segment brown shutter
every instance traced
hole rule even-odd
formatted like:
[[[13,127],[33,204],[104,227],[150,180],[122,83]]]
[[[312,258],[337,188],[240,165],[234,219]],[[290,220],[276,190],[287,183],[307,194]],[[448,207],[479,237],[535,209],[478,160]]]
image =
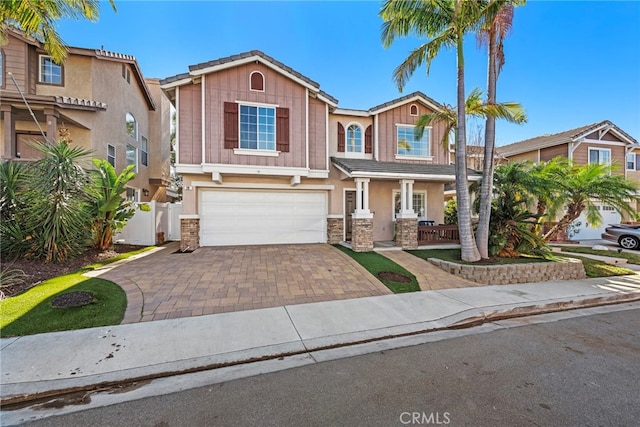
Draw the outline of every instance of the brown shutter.
[[[238,120],[238,104],[233,102],[224,102],[224,148],[229,149],[238,148],[238,129],[239,125]]]
[[[289,152],[289,108],[282,108],[278,107],[276,110],[276,150],[283,152]]]
[[[370,125],[366,128],[365,133],[364,140],[365,148],[364,146],[365,152],[366,153],[372,153],[373,146],[372,141],[372,125]]]
[[[345,130],[343,126],[339,121],[338,123],[338,152],[345,152]]]

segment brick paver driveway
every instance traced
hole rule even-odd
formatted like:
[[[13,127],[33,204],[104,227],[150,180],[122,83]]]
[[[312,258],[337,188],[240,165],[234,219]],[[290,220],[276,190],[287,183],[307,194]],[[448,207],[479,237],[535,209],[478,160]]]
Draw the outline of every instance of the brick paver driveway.
[[[176,243],[170,243],[151,254],[122,264],[104,273],[100,277],[118,283],[127,293],[128,305],[123,323],[129,323],[287,305],[332,300],[383,295],[391,293],[384,285],[351,258],[328,244],[283,245],[201,248],[191,253],[175,253],[180,245]]]

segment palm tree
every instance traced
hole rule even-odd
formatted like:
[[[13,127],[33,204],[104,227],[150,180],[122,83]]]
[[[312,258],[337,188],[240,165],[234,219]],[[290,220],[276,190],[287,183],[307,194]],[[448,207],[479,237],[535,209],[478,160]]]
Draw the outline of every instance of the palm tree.
[[[494,0],[500,9],[493,19],[488,19],[477,34],[479,43],[488,45],[487,99],[486,104],[491,105],[496,104],[496,89],[498,76],[505,61],[503,41],[511,29],[513,20],[514,6],[525,4],[526,0]],[[489,254],[489,227],[491,211],[491,200],[494,168],[495,134],[495,117],[487,114],[485,128],[485,140],[483,174],[485,178],[480,193],[480,202],[479,217],[476,238],[478,249],[482,258],[487,258]]]
[[[55,22],[60,19],[86,19],[94,22],[98,20],[100,7],[100,0],[52,0],[46,1],[38,0],[34,1],[16,0],[1,0],[0,5],[0,44],[4,43],[9,26],[15,26],[21,29],[28,35],[44,42],[44,48],[56,63],[60,63],[66,58],[67,48],[55,28]],[[114,0],[108,0],[115,12],[116,10]]]
[[[634,209],[629,202],[635,195],[637,184],[621,175],[611,174],[611,166],[605,164],[593,163],[585,165],[576,165],[566,162],[566,167],[559,167],[552,169],[549,173],[549,178],[557,185],[559,199],[566,208],[561,218],[543,237],[547,242],[553,239],[561,232],[565,230],[585,211],[588,224],[598,225],[602,222],[602,217],[594,201],[599,201],[615,208],[620,212],[635,213]]]
[[[483,17],[494,16],[496,8],[492,2],[482,1],[447,0],[386,0],[380,13],[384,22],[382,28],[382,40],[385,47],[390,46],[397,37],[412,35],[426,38],[430,40],[414,49],[406,59],[394,70],[393,77],[400,91],[417,68],[424,63],[429,71],[431,62],[443,47],[455,48],[457,56],[457,115],[456,165],[456,195],[458,206],[458,224],[460,232],[461,256],[463,260],[471,262],[481,260],[474,238],[471,221],[470,196],[467,184],[466,149],[466,122],[463,43],[464,35],[477,29]]]

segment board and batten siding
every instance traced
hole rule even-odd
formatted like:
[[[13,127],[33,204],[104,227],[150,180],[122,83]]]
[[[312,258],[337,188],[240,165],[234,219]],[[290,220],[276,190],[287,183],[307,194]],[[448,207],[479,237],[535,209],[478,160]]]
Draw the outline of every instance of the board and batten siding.
[[[262,166],[289,167],[306,167],[306,91],[304,87],[263,64],[249,63],[203,76],[205,87],[205,163]],[[273,105],[289,109],[289,152],[281,152],[278,157],[253,155],[238,155],[231,149],[224,147],[224,102],[243,102],[241,101]],[[261,72],[264,77],[264,91],[249,91],[250,74],[255,71]]]
[[[326,109],[326,104],[318,99],[309,97],[309,168],[313,170],[327,170],[327,166],[326,127],[327,118]]]
[[[179,92],[179,111],[177,116],[179,121],[179,164],[201,164],[202,160],[202,129],[201,122],[202,118],[201,109],[201,84],[193,84],[180,87]]]
[[[573,153],[573,160],[575,164],[581,165],[589,163],[589,149],[605,149],[611,151],[611,161],[614,169],[611,173],[624,175],[626,163],[626,155],[624,146],[606,145],[588,142],[582,142]]]
[[[540,149],[540,156],[539,161],[548,161],[554,158],[559,156],[564,158],[568,158],[568,144],[561,144],[556,146]]]
[[[378,115],[378,141],[379,161],[418,163],[422,163],[422,160],[400,159],[396,159],[397,147],[397,124],[415,125],[419,116],[424,114],[433,113],[433,110],[418,102],[411,102],[386,111]],[[442,146],[443,129],[444,125],[436,123],[432,125],[431,133],[430,148],[433,159],[430,163],[439,164],[448,164],[447,154]],[[418,105],[418,116],[410,116],[410,105]]]
[[[8,71],[12,73],[16,83],[20,86],[21,90],[25,91],[27,86],[28,52],[28,45],[24,42],[9,34],[8,38],[8,42],[5,46],[0,46],[3,49],[5,65],[3,80],[5,89],[14,92],[18,92],[8,74]],[[34,93],[32,90],[27,93]]]

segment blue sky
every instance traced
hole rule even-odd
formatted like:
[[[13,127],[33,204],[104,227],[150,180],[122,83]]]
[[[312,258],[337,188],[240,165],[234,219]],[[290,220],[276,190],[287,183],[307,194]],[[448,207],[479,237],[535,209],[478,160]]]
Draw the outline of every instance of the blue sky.
[[[425,67],[418,69],[401,94],[391,79],[393,69],[422,41],[415,38],[400,39],[387,49],[381,45],[379,9],[382,3],[377,1],[267,1],[255,2],[233,1],[116,1],[117,14],[103,1],[100,20],[96,23],[69,21],[59,22],[59,33],[70,46],[105,49],[135,55],[145,76],[162,78],[185,72],[190,65],[254,49],[259,49],[319,83],[322,89],[338,99],[341,108],[367,109],[418,89],[438,102],[454,105],[456,89],[454,52],[444,51],[434,60],[428,77]],[[635,139],[640,141],[640,1],[530,1],[526,5],[516,10],[513,32],[505,42],[506,63],[498,83],[498,100],[503,101],[518,101],[525,107],[529,118],[528,123],[521,125],[497,123],[497,144],[502,145],[547,133],[554,133],[607,119],[612,121]],[[469,38],[465,48],[467,93],[477,86],[484,89],[486,82],[486,51],[477,48],[475,38]]]

